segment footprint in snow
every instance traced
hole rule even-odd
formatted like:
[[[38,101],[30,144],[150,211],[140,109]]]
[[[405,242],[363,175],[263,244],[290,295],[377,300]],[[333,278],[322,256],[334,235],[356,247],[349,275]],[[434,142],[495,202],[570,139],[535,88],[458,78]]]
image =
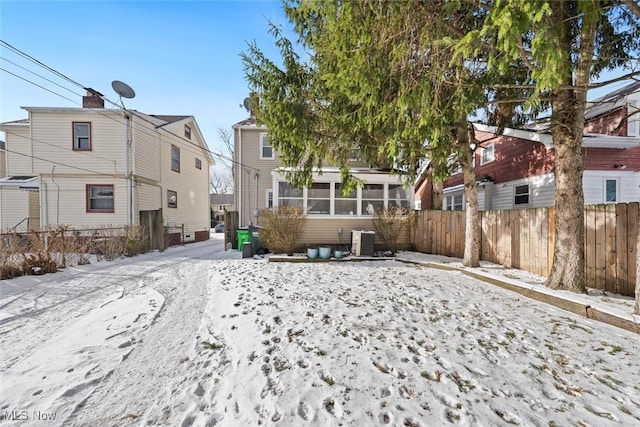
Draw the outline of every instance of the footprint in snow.
[[[384,411],[380,413],[379,418],[380,422],[384,425],[392,424],[394,420],[394,418],[393,414],[389,411]]]
[[[325,410],[337,418],[342,418],[343,414],[343,411],[339,403],[336,403],[336,402],[332,396],[326,398],[323,402],[323,407],[324,405]]]
[[[298,413],[305,421],[309,421],[313,419],[314,415],[314,413],[313,409],[307,402],[301,401],[300,402],[298,408]]]

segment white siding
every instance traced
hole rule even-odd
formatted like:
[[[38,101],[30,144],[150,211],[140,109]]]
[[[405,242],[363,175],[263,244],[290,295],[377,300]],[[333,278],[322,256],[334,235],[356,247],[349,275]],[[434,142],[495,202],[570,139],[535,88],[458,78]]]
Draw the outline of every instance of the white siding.
[[[196,169],[195,164],[195,157],[202,154],[202,150],[189,142],[172,134],[163,134],[160,148],[162,152],[160,161],[161,171],[161,185],[163,189],[162,197],[164,221],[169,225],[185,225],[185,231],[195,231],[210,230],[210,219],[208,163],[203,157],[202,169]],[[171,169],[171,148],[172,144],[180,149],[180,172],[176,172]],[[168,208],[167,190],[177,191],[178,199],[177,208]]]
[[[159,182],[161,178],[161,157],[165,155],[161,134],[156,131],[151,123],[147,122],[136,116],[133,117],[132,124],[133,149],[132,156],[133,158],[131,162],[133,172],[135,175]]]
[[[32,162],[32,155],[31,146],[28,129],[14,129],[5,130],[5,140],[7,152],[6,153],[6,176],[17,175],[28,175],[33,173]]]
[[[156,185],[146,184],[140,184],[134,188],[135,200],[134,204],[135,212],[151,210],[156,210],[160,208],[167,208],[161,204],[163,199],[164,201],[165,195],[162,188]]]
[[[63,175],[54,177],[53,181],[50,177],[43,178],[44,187],[41,183],[42,198],[43,209],[46,205],[47,213],[41,218],[42,226],[69,225],[77,229],[110,226],[119,227],[127,224],[127,199],[125,180],[100,176],[96,177]],[[99,213],[87,212],[86,184],[103,185],[114,185],[114,213]]]
[[[20,223],[20,226],[15,230],[20,231],[27,231],[27,221],[22,222],[24,219],[29,217],[29,193],[21,190],[16,186],[2,186],[0,189],[0,231],[4,232]]]
[[[585,171],[583,177],[583,187],[585,204],[598,204],[605,203],[605,179],[617,179],[619,187],[618,192],[618,203],[635,202],[640,201],[640,172],[628,171],[630,172],[620,171]]]
[[[234,191],[236,195],[236,206],[240,211],[239,224],[245,226],[250,223],[256,224],[255,209],[262,209],[266,207],[266,189],[273,188],[271,171],[279,166],[277,158],[277,152],[275,153],[276,159],[260,159],[261,147],[260,134],[267,132],[264,127],[257,127],[253,129],[236,130],[236,137],[241,131],[241,141],[236,140],[236,156],[240,156],[239,163],[236,168]]]
[[[552,206],[554,202],[555,180],[553,174],[546,174],[539,176],[516,180],[503,183],[495,184],[493,191],[493,196],[491,206],[491,210],[516,209],[514,208],[543,207]],[[530,184],[530,201],[529,205],[516,206],[514,202],[515,186],[526,184]]]
[[[72,114],[65,112],[31,112],[32,139],[34,156],[34,171],[41,173],[50,173],[55,166],[55,173],[92,174],[123,174],[125,170],[125,121],[117,112],[106,110],[79,110]],[[91,151],[73,151],[73,140],[72,122],[91,122]]]

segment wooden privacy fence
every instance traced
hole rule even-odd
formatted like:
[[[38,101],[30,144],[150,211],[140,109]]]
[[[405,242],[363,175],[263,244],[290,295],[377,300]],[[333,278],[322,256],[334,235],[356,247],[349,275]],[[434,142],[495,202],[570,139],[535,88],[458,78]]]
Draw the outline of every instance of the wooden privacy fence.
[[[639,203],[628,203],[585,206],[584,215],[586,286],[628,296],[634,296],[636,276],[636,244],[638,237]],[[481,259],[508,267],[516,268],[547,277],[551,270],[555,240],[554,217],[554,207],[543,208],[491,211],[480,212],[481,228]],[[462,258],[464,253],[465,215],[463,211],[419,211],[417,215],[414,241],[417,251]]]

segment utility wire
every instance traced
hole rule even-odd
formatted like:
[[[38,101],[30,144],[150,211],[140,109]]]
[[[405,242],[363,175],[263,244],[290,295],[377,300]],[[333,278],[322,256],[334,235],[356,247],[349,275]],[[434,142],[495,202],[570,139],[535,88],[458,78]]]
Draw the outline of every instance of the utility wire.
[[[87,91],[87,87],[79,83],[62,73],[50,67],[28,54],[15,47],[3,40],[0,40],[0,44],[4,45],[14,52],[69,82]],[[215,152],[206,147],[202,147],[190,140],[167,129],[162,129],[166,132],[185,142],[218,158],[226,160],[241,167],[255,171],[259,171],[259,169],[253,167],[242,163],[220,153]],[[0,68],[3,71],[40,88],[63,98],[77,104],[77,101],[73,100],[40,85],[16,74],[2,68]],[[138,114],[136,116],[152,125],[156,129],[166,125],[158,125]],[[123,124],[115,118],[105,114],[92,108],[90,110],[117,122]],[[102,95],[103,100],[108,102],[114,106],[121,107],[117,103]],[[157,136],[157,134],[144,131],[148,136]],[[124,107],[123,110],[131,113],[136,111],[128,110]],[[170,144],[170,142],[161,140],[161,143]],[[66,90],[76,94],[69,89],[62,87]],[[191,154],[198,154],[196,151]]]

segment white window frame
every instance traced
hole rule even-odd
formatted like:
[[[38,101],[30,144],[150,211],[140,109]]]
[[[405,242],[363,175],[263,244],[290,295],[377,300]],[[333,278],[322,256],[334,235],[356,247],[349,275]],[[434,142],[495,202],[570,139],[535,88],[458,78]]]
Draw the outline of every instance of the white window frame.
[[[175,208],[177,209],[178,205],[178,196],[177,191],[171,190],[167,190],[167,207],[172,209]],[[173,195],[174,197],[175,195],[175,200],[173,201],[171,200]]]
[[[115,186],[111,184],[86,184],[86,213],[115,213]],[[110,200],[111,204],[110,208],[96,208],[92,207],[92,200]],[[93,190],[107,190],[107,193],[110,189],[111,195],[106,195],[98,193],[94,194]]]
[[[465,204],[464,191],[456,191],[443,195],[443,210],[464,210]],[[460,203],[456,203],[458,197]]]
[[[603,197],[604,203],[617,203],[620,198],[620,182],[619,178],[604,177],[603,193]],[[607,184],[610,180],[611,181],[615,183],[615,200],[607,200]]]
[[[91,122],[72,122],[73,142],[73,151],[92,151],[91,130]],[[75,128],[79,126],[86,127],[87,135],[79,134]],[[82,143],[86,140],[87,147],[83,147]]]
[[[320,181],[316,181],[311,184],[314,185],[316,184],[321,185],[328,185],[328,197],[311,197],[309,193],[311,189],[306,187],[303,192],[304,196],[304,202],[305,210],[308,215],[315,215],[313,216],[322,215],[332,215],[332,199],[333,201],[332,193],[335,186],[333,182]],[[315,212],[310,209],[309,203],[314,200],[321,201],[329,201],[328,212]]]
[[[275,159],[274,150],[272,146],[268,144],[268,138],[267,133],[260,133],[260,159],[265,160],[270,160]],[[265,149],[268,149],[267,148],[271,150],[271,156],[265,156]]]
[[[341,183],[340,181],[331,179],[325,180],[317,180],[313,183],[322,183],[330,185],[329,190],[330,196],[329,200],[330,206],[329,213],[310,213],[308,209],[310,197],[308,188],[302,188],[302,197],[283,197],[280,193],[280,183],[286,183],[285,178],[279,177],[274,180],[273,197],[275,207],[282,205],[282,200],[292,199],[301,200],[301,206],[306,214],[315,218],[338,217],[366,217],[371,218],[372,215],[368,214],[363,206],[363,197],[362,188],[355,189],[355,197],[342,198],[338,187]],[[378,201],[382,202],[384,208],[389,208],[389,187],[400,183],[393,183],[381,181],[367,181],[366,184],[373,184],[382,185],[383,198],[378,199],[368,198],[364,200]],[[336,202],[340,200],[346,200],[354,202],[354,210],[347,213],[336,214]],[[407,212],[411,207],[412,199],[410,198],[411,193],[407,191],[406,195],[408,197]],[[325,199],[323,198],[313,198],[316,199]],[[391,201],[395,202],[395,198]],[[271,189],[266,189],[267,192]]]
[[[492,143],[486,146],[482,147],[481,146],[480,165],[484,165],[493,162],[495,159],[495,145]]]
[[[531,206],[532,202],[532,191],[530,183],[524,183],[518,184],[513,186],[513,203],[514,207],[526,207]],[[525,196],[525,193],[517,193],[518,187],[523,187],[527,186],[527,203],[517,203],[516,200],[517,197]]]
[[[274,207],[274,198],[273,189],[269,188],[268,187],[265,191],[265,208],[270,209]]]
[[[180,148],[174,145],[171,145],[171,170],[175,172],[180,173]]]

